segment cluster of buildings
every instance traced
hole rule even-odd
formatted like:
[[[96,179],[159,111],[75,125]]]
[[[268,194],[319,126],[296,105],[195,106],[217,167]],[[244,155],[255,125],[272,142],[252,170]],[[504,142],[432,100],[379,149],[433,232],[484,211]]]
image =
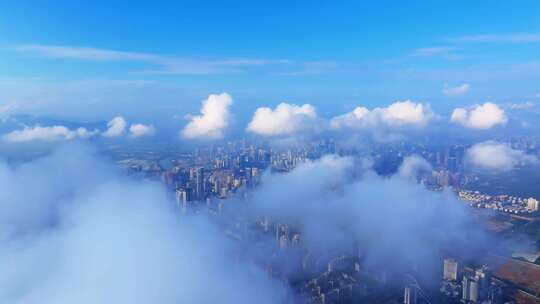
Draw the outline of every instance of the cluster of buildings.
[[[463,174],[458,172],[454,172],[444,169],[438,170],[432,170],[431,175],[423,176],[422,182],[428,186],[437,186],[441,188],[452,187],[457,188],[461,186],[467,182],[467,177]]]
[[[459,190],[457,194],[459,199],[468,202],[470,206],[478,208],[485,208],[507,213],[516,214],[530,214],[538,212],[539,208],[539,201],[534,198],[524,198],[506,195],[498,195],[494,196],[480,193],[479,191],[465,190]]]
[[[443,278],[440,292],[444,296],[447,303],[481,303],[485,304],[522,303],[539,303],[540,300],[538,287],[533,286],[538,282],[536,280],[540,274],[540,268],[536,265],[498,257],[488,259],[493,266],[482,265],[478,267],[472,267],[464,265],[453,259],[444,259],[443,274]]]
[[[167,178],[166,184],[174,186],[177,204],[185,212],[188,204],[194,204],[197,202],[204,202],[216,197],[222,199],[227,198],[231,192],[233,192],[242,187],[246,187],[251,188],[258,184],[260,177],[260,170],[255,167],[250,167],[240,168],[236,170],[214,170],[208,171],[203,167],[195,167],[185,168],[175,167],[173,171],[166,174]]]
[[[263,216],[254,221],[247,220],[240,215],[230,213],[230,204],[243,202],[239,200],[234,202],[224,201],[214,198],[208,198],[205,202],[193,202],[185,207],[190,212],[206,212],[216,218],[216,223],[220,223],[225,234],[235,241],[242,243],[249,247],[258,248],[254,251],[238,252],[238,259],[252,263],[265,271],[267,275],[291,287],[298,295],[292,303],[317,304],[341,304],[361,302],[388,303],[400,297],[399,288],[390,285],[386,269],[380,266],[368,268],[364,266],[365,253],[361,251],[361,246],[346,246],[340,249],[333,248],[317,249],[311,248],[303,238],[301,229],[290,224],[271,220],[267,217]]]
[[[319,158],[324,155],[336,153],[349,156],[370,157],[374,160],[374,169],[380,174],[395,172],[405,155],[417,154],[422,156],[433,165],[433,170],[420,177],[420,182],[435,190],[451,186],[457,189],[467,183],[468,176],[462,172],[466,147],[457,145],[436,150],[425,147],[403,145],[392,148],[385,147],[375,148],[366,154],[355,149],[337,150],[334,141],[324,140],[300,145],[294,148],[275,149],[265,145],[253,145],[244,141],[229,143],[225,146],[183,154],[179,157],[171,157],[165,165],[163,161],[146,161],[130,160],[122,163],[137,172],[145,172],[146,176],[159,177],[174,194],[178,209],[185,213],[191,210],[210,213],[219,218],[227,218],[222,221],[224,233],[237,241],[253,244],[265,240],[265,259],[249,253],[244,258],[258,265],[271,276],[292,286],[307,304],[332,304],[361,302],[372,303],[429,303],[428,298],[416,283],[401,284],[403,279],[389,278],[386,266],[364,268],[360,246],[354,245],[354,249],[343,251],[329,251],[323,254],[308,247],[303,240],[301,230],[290,223],[275,222],[263,217],[254,222],[244,219],[240,215],[227,213],[230,195],[244,193],[241,189],[249,189],[258,186],[265,171],[289,172],[301,163]],[[496,277],[489,267],[464,267],[453,260],[445,259],[443,281],[440,295],[449,303],[505,303],[511,284]],[[472,191],[458,190],[459,198],[478,208],[491,208],[499,211],[520,214],[538,212],[538,200],[531,198],[527,199],[509,196],[491,196]]]
[[[260,228],[269,234],[273,234],[273,239],[265,254],[271,258],[257,261],[267,273],[274,278],[282,281],[290,286],[299,294],[301,303],[310,304],[341,304],[363,302],[383,303],[399,297],[397,293],[390,292],[393,287],[388,284],[387,271],[382,267],[373,267],[368,269],[363,262],[365,258],[360,246],[352,246],[348,249],[331,249],[323,252],[319,249],[315,250],[303,242],[301,232],[288,224],[278,223],[270,223],[265,219],[259,222]],[[259,257],[253,257],[256,261]]]
[[[172,160],[173,164],[171,169],[160,172],[161,179],[165,185],[175,191],[177,204],[185,210],[188,204],[193,204],[215,198],[222,199],[229,197],[231,193],[235,193],[240,188],[253,188],[259,184],[262,173],[268,169],[280,172],[287,172],[293,169],[298,165],[307,161],[319,158],[323,155],[335,152],[335,145],[333,141],[322,141],[305,146],[280,150],[272,149],[266,146],[258,146],[244,143],[231,143],[225,148],[216,146],[209,151],[197,151],[187,159],[181,160]]]
[[[507,287],[504,283],[497,280],[493,280],[491,270],[485,264],[478,268],[460,267],[457,261],[450,259],[444,259],[443,280],[440,291],[446,296],[462,303],[485,303],[487,304],[504,303],[503,290]]]

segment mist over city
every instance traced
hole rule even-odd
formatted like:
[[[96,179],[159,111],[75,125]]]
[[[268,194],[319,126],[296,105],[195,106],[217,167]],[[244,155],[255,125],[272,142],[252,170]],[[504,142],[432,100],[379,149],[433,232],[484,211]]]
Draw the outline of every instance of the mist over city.
[[[21,1],[0,3],[0,304],[72,303],[141,304],[151,303],[308,304],[540,303],[540,4],[533,1],[376,2],[358,1],[333,2],[159,1],[36,2]]]

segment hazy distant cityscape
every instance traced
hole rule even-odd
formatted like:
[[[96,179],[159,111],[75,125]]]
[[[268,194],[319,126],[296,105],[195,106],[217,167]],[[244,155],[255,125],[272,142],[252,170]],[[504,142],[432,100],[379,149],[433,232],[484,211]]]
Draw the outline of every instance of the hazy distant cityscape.
[[[476,217],[477,209],[485,209],[493,214],[478,215],[476,229],[484,229],[499,239],[512,238],[518,239],[538,229],[539,207],[538,197],[487,193],[477,190],[475,185],[491,182],[467,168],[465,151],[471,146],[459,145],[448,146],[406,143],[365,145],[353,148],[341,146],[333,140],[326,139],[295,144],[294,147],[271,147],[268,143],[258,144],[243,140],[182,152],[160,152],[146,149],[125,151],[121,149],[109,151],[128,172],[152,180],[160,180],[173,197],[179,217],[188,213],[208,213],[217,218],[227,217],[222,227],[224,234],[238,242],[255,243],[263,239],[273,239],[267,249],[271,258],[262,260],[256,254],[242,257],[251,260],[271,276],[291,286],[303,299],[303,303],[353,303],[357,301],[384,303],[497,303],[537,301],[540,294],[540,288],[534,282],[540,277],[540,238],[532,233],[527,245],[504,244],[494,245],[485,252],[474,252],[474,256],[461,255],[466,248],[443,248],[438,254],[439,269],[431,270],[441,278],[437,283],[419,273],[417,264],[408,265],[408,269],[399,271],[380,265],[373,267],[362,264],[366,249],[351,239],[348,250],[335,251],[330,250],[322,255],[305,244],[301,229],[293,223],[277,222],[264,215],[249,220],[235,213],[236,205],[249,201],[250,192],[259,185],[264,174],[285,174],[308,162],[315,162],[326,155],[337,155],[371,163],[374,171],[383,176],[396,175],[405,159],[417,157],[425,161],[412,176],[415,182],[432,191],[451,191]],[[526,150],[530,154],[540,154],[540,146],[535,138],[510,141],[512,147]],[[282,269],[284,263],[298,271],[290,273]],[[539,190],[534,187],[525,193],[530,193]]]

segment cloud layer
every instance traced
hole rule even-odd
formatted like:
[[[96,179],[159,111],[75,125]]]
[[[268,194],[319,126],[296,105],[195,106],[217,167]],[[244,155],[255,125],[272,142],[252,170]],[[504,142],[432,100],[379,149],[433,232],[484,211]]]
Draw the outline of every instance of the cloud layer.
[[[395,102],[387,106],[369,109],[360,105],[350,112],[327,119],[319,116],[314,106],[310,104],[299,105],[286,103],[281,103],[274,108],[262,107],[257,108],[246,128],[247,133],[270,137],[285,137],[297,134],[319,134],[329,131],[354,131],[360,136],[366,135],[382,141],[403,138],[415,132],[425,132],[427,125],[440,126],[441,119],[431,108],[429,104],[407,100]],[[121,138],[125,136],[132,138],[141,138],[155,136],[156,130],[153,124],[131,123],[122,116],[117,116],[108,121],[106,131],[90,130],[85,128],[71,129],[62,125],[25,127],[2,136],[6,141],[15,142],[38,140],[47,141],[78,139],[88,138],[98,134],[107,138]],[[212,94],[202,102],[200,115],[188,116],[189,121],[179,134],[185,139],[222,139],[231,122],[232,115],[231,110],[233,99],[228,93]],[[489,129],[507,124],[509,120],[505,108],[514,119],[519,120],[521,114],[516,111],[534,108],[534,102],[518,103],[508,103],[505,107],[489,102],[468,107],[459,107],[454,109],[450,118],[451,123],[474,129]],[[526,121],[522,121],[522,126],[530,126]]]
[[[4,288],[0,289],[0,303],[41,303],[44,299],[56,303],[211,303],[284,303],[289,297],[288,290],[262,272],[254,261],[238,257],[246,251],[255,252],[258,259],[275,259],[270,252],[251,247],[245,248],[225,237],[224,228],[208,218],[206,213],[181,215],[168,200],[161,185],[129,179],[95,158],[92,151],[78,146],[66,146],[53,154],[16,167],[0,162],[0,183],[7,186],[0,189],[0,263],[0,282]],[[361,160],[331,155],[315,161],[308,161],[287,174],[264,173],[260,186],[241,198],[226,200],[223,215],[233,213],[255,224],[264,217],[275,223],[289,223],[291,229],[301,231],[301,241],[317,259],[324,261],[326,254],[358,252],[357,257],[362,259],[362,267],[375,267],[388,273],[433,264],[437,266],[426,270],[440,268],[439,251],[449,247],[472,249],[486,241],[483,235],[471,227],[472,222],[464,205],[457,202],[451,193],[430,192],[410,179],[420,170],[428,169],[420,157],[406,158],[398,175],[384,178],[377,175]],[[231,218],[219,217],[219,223],[226,222]],[[35,182],[35,187],[28,188],[28,180]],[[286,263],[278,263],[283,269],[290,266]]]
[[[21,129],[12,131],[2,135],[2,139],[7,142],[15,143],[39,141],[47,142],[63,141],[81,139],[87,139],[96,136],[100,134],[105,137],[112,138],[119,138],[125,135],[128,122],[121,116],[117,116],[107,123],[107,130],[102,133],[97,129],[91,131],[83,127],[72,129],[62,125],[44,126],[36,125],[32,127],[25,126]],[[148,125],[137,123],[133,123],[129,128],[129,137],[133,138],[150,137],[155,134],[155,129],[153,125]]]
[[[47,141],[57,141],[77,139],[83,139],[91,137],[100,132],[96,130],[90,131],[85,128],[78,128],[74,130],[71,130],[64,126],[51,126],[47,127],[37,126],[32,127],[25,127],[21,130],[15,130],[2,136],[3,140],[11,142]]]
[[[511,148],[509,145],[492,141],[488,141],[476,144],[467,150],[466,154],[466,158],[469,163],[478,168],[499,171],[508,171],[513,169],[517,166],[525,164],[538,164],[539,162],[538,158],[534,156],[526,154],[525,152]]]
[[[405,162],[398,175],[387,178],[380,177],[370,169],[353,159],[334,156],[326,156],[319,160],[305,163],[286,175],[268,174],[263,177],[261,187],[255,190],[251,200],[251,212],[280,223],[294,223],[302,229],[302,239],[317,255],[330,251],[349,250],[350,244],[361,244],[358,248],[368,265],[379,265],[379,270],[386,265],[389,272],[405,267],[437,261],[438,251],[444,248],[471,248],[485,244],[484,236],[478,231],[469,231],[472,222],[464,205],[457,202],[455,197],[449,193],[437,193],[429,191],[415,182],[414,175],[421,170],[430,168],[421,158],[414,157]],[[471,243],[476,245],[460,247],[455,245]]]
[[[416,155],[412,155],[404,158],[402,164],[401,164],[398,172],[399,176],[403,178],[412,179],[416,180],[419,174],[423,172],[431,172],[433,168],[432,167],[427,160],[420,156]]]
[[[181,217],[172,207],[160,185],[130,180],[116,174],[114,170],[94,158],[88,150],[69,146],[51,155],[15,168],[0,162],[0,183],[10,186],[0,188],[0,206],[3,210],[0,216],[0,284],[0,303],[42,303],[44,299],[52,303],[129,303],[133,304],[152,303],[277,303],[285,301],[286,289],[252,265],[235,258],[235,245],[210,221],[203,217]],[[36,183],[33,187],[28,187],[28,181]]]

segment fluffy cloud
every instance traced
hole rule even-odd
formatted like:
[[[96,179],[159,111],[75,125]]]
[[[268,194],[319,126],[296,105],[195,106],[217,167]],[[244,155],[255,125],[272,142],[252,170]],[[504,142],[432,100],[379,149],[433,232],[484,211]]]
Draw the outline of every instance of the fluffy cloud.
[[[478,129],[489,129],[497,125],[502,125],[506,124],[508,120],[504,111],[497,105],[491,102],[487,102],[481,105],[476,105],[469,108],[455,108],[451,116],[451,122],[458,123],[466,127]]]
[[[375,127],[380,125],[391,126],[415,126],[420,127],[424,126],[437,116],[435,114],[428,105],[421,104],[407,100],[396,102],[387,107],[379,108],[375,108],[371,111],[364,107],[356,107],[353,111],[340,116],[335,117],[331,119],[330,124],[331,128],[335,129],[346,128],[360,128]]]
[[[467,161],[474,166],[484,169],[503,171],[509,171],[521,164],[537,164],[539,161],[537,157],[530,155],[528,155],[522,151],[511,148],[509,145],[492,141],[488,141],[476,144],[467,150],[466,155]]]
[[[214,222],[205,213],[180,215],[168,200],[164,189],[157,184],[124,178],[85,151],[68,146],[48,156],[14,167],[0,163],[0,193],[0,280],[0,303],[42,303],[44,299],[52,303],[199,303],[293,303],[282,285],[261,271],[256,262],[245,256],[245,251],[256,250],[258,258],[278,259],[283,253],[289,262],[288,251],[273,252],[254,248],[251,237],[245,247],[238,241],[226,237],[222,220],[226,220],[226,212]],[[349,157],[327,156],[317,161],[308,161],[287,174],[264,173],[260,186],[242,198],[241,204],[233,200],[224,201],[226,211],[241,205],[242,217],[251,220],[266,217],[273,223],[288,223],[301,233],[301,241],[312,251],[305,260],[308,267],[321,266],[335,253],[357,251],[362,256],[362,268],[368,270],[371,266],[390,275],[414,265],[423,271],[440,270],[440,251],[449,246],[471,250],[482,243],[470,213],[449,193],[432,192],[417,184],[397,176],[382,178]],[[273,269],[286,268],[292,263],[280,261]],[[33,181],[34,187],[28,187],[28,180]],[[271,243],[276,244],[272,232]],[[64,170],[53,170],[61,166]]]
[[[202,102],[201,115],[192,116],[190,121],[181,132],[181,135],[185,138],[192,139],[196,138],[211,139],[219,139],[223,137],[224,129],[228,126],[230,117],[229,109],[233,102],[233,100],[230,95],[226,93],[220,94],[211,94],[207,99]]]
[[[14,142],[44,141],[49,141],[70,140],[79,138],[80,139],[88,138],[97,134],[98,130],[90,131],[85,128],[80,128],[73,130],[71,130],[64,126],[51,126],[45,127],[39,126],[29,127],[25,126],[22,130],[16,130],[2,136],[5,141]]]
[[[76,303],[129,303],[133,304],[152,303],[240,303],[286,303],[286,288],[259,269],[238,256],[237,243],[230,240],[208,217],[191,215],[182,216],[173,209],[164,190],[157,184],[126,179],[111,168],[96,159],[84,149],[67,145],[53,154],[13,168],[0,160],[0,184],[6,185],[0,188],[0,281],[0,303],[26,303],[30,304],[46,302],[59,304]],[[212,292],[208,292],[208,286],[212,286]]]
[[[313,127],[317,116],[315,108],[309,104],[305,104],[301,106],[285,103],[280,103],[274,110],[267,107],[258,108],[255,112],[252,119],[247,128],[247,131],[253,133],[264,136],[271,136],[290,135],[298,132],[307,130]]]
[[[82,127],[72,130],[62,125],[42,127],[42,126],[37,125],[33,127],[26,126],[21,130],[15,130],[2,136],[3,140],[11,142],[47,141],[55,141],[79,139],[84,139],[100,134],[99,130],[95,130],[91,131]],[[123,117],[119,116],[109,121],[107,125],[108,129],[100,135],[107,137],[118,137],[123,136],[126,132],[127,121]],[[147,125],[136,123],[129,126],[129,136],[133,138],[154,136],[155,132],[155,129],[153,125]]]
[[[449,97],[452,97],[461,96],[469,92],[471,88],[470,84],[464,83],[464,84],[454,87],[449,87],[446,83],[443,89],[443,94]]]
[[[330,124],[331,128],[337,129],[345,127],[351,128],[368,127],[373,126],[377,123],[374,119],[373,115],[367,108],[363,107],[357,107],[352,111],[347,113],[333,118],[331,119]]]
[[[117,116],[108,122],[107,126],[108,128],[102,135],[106,137],[117,137],[122,136],[125,132],[127,124],[126,120],[121,116]]]
[[[155,129],[153,125],[136,124],[132,124],[129,129],[130,135],[130,137],[136,138],[141,137],[146,137],[153,136],[155,133]]]
[[[297,223],[302,230],[302,241],[315,251],[315,255],[326,250],[350,250],[348,245],[355,242],[362,244],[360,250],[366,259],[364,266],[369,267],[371,261],[379,267],[393,268],[408,265],[413,261],[422,264],[433,260],[438,264],[437,251],[451,244],[467,244],[480,245],[483,240],[478,233],[467,234],[473,222],[463,204],[458,204],[454,196],[449,193],[438,193],[429,191],[422,186],[408,179],[397,175],[385,178],[379,176],[369,169],[361,168],[361,164],[353,159],[334,156],[327,156],[315,161],[308,161],[286,175],[264,174],[261,187],[256,189],[249,205],[254,213],[266,216],[272,221],[283,223]],[[412,158],[404,171],[411,174],[425,165]],[[387,264],[388,260],[392,260],[392,267]]]
[[[429,121],[434,118],[434,114],[431,110],[429,106],[424,105],[420,103],[416,103],[406,100],[407,101],[396,102],[390,105],[389,107],[382,109],[382,119],[386,122],[391,125],[405,125],[409,124],[414,125],[425,125]]]
[[[399,176],[404,178],[411,179],[416,179],[419,173],[423,171],[432,171],[432,167],[423,157],[416,155],[405,157],[402,163],[399,168]]]

